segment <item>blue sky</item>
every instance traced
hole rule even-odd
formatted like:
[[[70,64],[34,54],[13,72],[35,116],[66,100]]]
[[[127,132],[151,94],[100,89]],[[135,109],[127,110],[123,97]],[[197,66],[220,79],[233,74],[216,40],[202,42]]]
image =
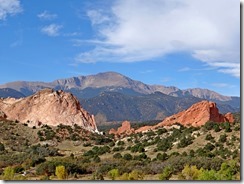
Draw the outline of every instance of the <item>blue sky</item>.
[[[240,96],[240,1],[234,0],[145,0],[41,0],[32,1],[28,0],[0,0],[0,65],[1,71],[0,84],[19,80],[34,81],[44,81],[48,82],[57,79],[83,75],[95,74],[100,72],[113,71],[118,72],[136,80],[149,84],[158,84],[168,86],[175,86],[181,89],[192,88],[206,88],[225,95]]]

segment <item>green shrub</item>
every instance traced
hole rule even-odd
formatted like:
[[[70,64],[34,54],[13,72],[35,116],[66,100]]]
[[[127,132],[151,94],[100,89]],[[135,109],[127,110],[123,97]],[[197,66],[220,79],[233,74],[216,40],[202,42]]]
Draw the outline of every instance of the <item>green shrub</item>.
[[[169,179],[173,173],[173,169],[170,167],[168,166],[164,168],[162,174],[159,175],[159,180],[169,180]]]
[[[141,145],[138,149],[138,152],[141,153],[145,152],[145,148],[142,146]]]
[[[200,170],[198,170],[196,166],[192,166],[186,165],[179,176],[179,179],[188,180],[197,180],[201,174],[203,172]]]
[[[122,157],[126,160],[132,160],[132,158],[133,158],[131,154],[127,153]]]
[[[183,148],[193,143],[192,139],[193,141],[193,138],[191,137],[187,137],[189,138],[183,137],[177,145],[177,148]]]
[[[147,159],[148,158],[146,154],[144,153],[143,153],[139,155],[139,159],[142,160],[143,159]]]
[[[187,156],[187,152],[184,151],[182,154],[182,156]]]
[[[107,143],[113,142],[113,140],[104,136],[100,135],[97,135],[95,139],[95,144],[98,145],[103,145]]]
[[[225,131],[226,132],[231,132],[232,131],[230,127],[230,123],[228,122],[224,122],[226,123],[223,123]]]
[[[217,180],[218,176],[217,177],[217,172],[215,170],[211,169],[212,170],[201,170],[203,171],[199,174],[198,179],[199,180],[213,180],[211,181],[216,180]]]
[[[123,157],[122,156],[121,153],[115,153],[113,156],[113,158],[119,159]]]
[[[161,128],[157,130],[157,134],[159,135],[163,135],[162,134],[167,132],[168,131],[164,128]]]
[[[189,156],[192,157],[194,157],[195,153],[195,151],[194,150],[190,150],[189,152]]]
[[[154,131],[150,131],[146,132],[146,135],[150,137],[155,135]]]
[[[213,138],[211,134],[207,134],[205,138],[205,140],[213,140],[214,138],[214,136]]]
[[[94,162],[97,163],[101,162],[101,160],[99,156],[95,156],[93,159]]]
[[[3,176],[3,180],[14,180],[14,176],[15,172],[13,167],[7,167],[4,169]]]
[[[0,143],[0,151],[4,151],[5,149],[5,147],[3,143]]]
[[[114,146],[113,151],[116,152],[124,150],[124,147],[120,146],[121,147],[115,147]]]
[[[212,130],[214,127],[216,123],[215,123],[211,121],[210,121],[206,123],[205,122],[204,128],[207,130]]]
[[[118,141],[117,145],[119,146],[123,146],[125,144],[124,141]]]
[[[168,155],[166,153],[160,154],[162,153],[158,153],[156,157],[158,160],[163,161],[167,160],[168,159]]]
[[[204,149],[208,151],[212,151],[215,147],[213,144],[209,143],[207,143],[204,147]]]
[[[240,126],[236,126],[234,129],[234,131],[240,131]]]
[[[109,143],[110,148],[111,147],[115,146],[115,143],[113,141]]]
[[[168,137],[169,138],[164,138],[160,140],[157,144],[157,149],[158,151],[162,151],[166,152],[167,150],[171,149],[172,145],[172,140]]]
[[[215,132],[219,132],[221,130],[219,126],[219,124],[215,124],[214,126],[214,130]]]
[[[226,142],[227,138],[227,135],[225,134],[221,135],[220,134],[219,142],[223,142],[222,143]]]
[[[117,169],[113,169],[108,172],[108,177],[112,179],[113,180],[115,180],[119,175],[119,170]]]

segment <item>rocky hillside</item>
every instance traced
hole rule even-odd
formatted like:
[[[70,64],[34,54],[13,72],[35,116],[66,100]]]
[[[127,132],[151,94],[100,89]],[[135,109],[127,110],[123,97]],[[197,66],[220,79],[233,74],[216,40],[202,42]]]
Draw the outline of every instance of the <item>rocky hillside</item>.
[[[179,97],[189,96],[191,95],[200,98],[208,100],[226,101],[228,101],[232,100],[232,97],[228,96],[224,96],[217,93],[213,91],[207,89],[195,88],[189,88],[191,89],[181,90],[177,90],[173,92],[169,93],[169,95]]]
[[[5,114],[6,118],[13,121],[17,120],[23,123],[26,123],[30,126],[39,126],[43,124],[54,126],[61,124],[66,125],[72,125],[76,124],[86,129],[94,132],[97,131],[96,122],[95,124],[94,116],[90,114],[81,107],[79,101],[72,94],[61,91],[55,91],[51,89],[44,89],[28,97],[19,99],[12,98],[0,99],[0,111]]]
[[[20,98],[25,97],[25,95],[21,93],[20,92],[10,88],[4,88],[0,89],[0,97],[4,98],[11,97],[16,98]]]

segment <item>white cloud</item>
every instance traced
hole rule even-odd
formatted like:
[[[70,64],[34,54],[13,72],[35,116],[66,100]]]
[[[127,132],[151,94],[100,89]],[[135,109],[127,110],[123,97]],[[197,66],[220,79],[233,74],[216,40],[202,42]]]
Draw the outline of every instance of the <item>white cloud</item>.
[[[97,62],[101,61],[108,62],[131,62],[149,60],[154,58],[161,57],[167,54],[182,51],[190,53],[194,57],[211,66],[215,66],[217,62],[223,64],[217,67],[218,71],[230,74],[239,78],[240,64],[240,24],[240,1],[222,0],[156,0],[118,0],[112,6],[109,20],[107,11],[104,15],[102,10],[89,10],[87,13],[98,34],[97,40],[104,43],[96,45],[95,49],[80,54],[76,57],[76,61],[81,62]]]
[[[214,64],[216,65],[210,67],[208,66],[209,67],[195,68],[185,67],[178,69],[178,72],[182,72],[197,71],[206,71],[213,70],[219,67],[217,66],[219,65]]]
[[[98,10],[89,10],[88,12],[87,10],[87,15],[90,19],[92,23],[92,25],[94,25],[101,24],[110,20],[110,18],[106,15],[105,15],[101,12]]]
[[[37,15],[39,19],[40,18],[42,20],[53,20],[57,18],[57,14],[53,14],[46,11],[43,12]]]
[[[56,24],[55,24],[51,24],[47,26],[44,26],[41,30],[41,32],[49,36],[58,36],[59,34],[60,29],[64,26]]]
[[[23,11],[19,0],[0,0],[0,20],[5,20],[8,15],[14,15]]]

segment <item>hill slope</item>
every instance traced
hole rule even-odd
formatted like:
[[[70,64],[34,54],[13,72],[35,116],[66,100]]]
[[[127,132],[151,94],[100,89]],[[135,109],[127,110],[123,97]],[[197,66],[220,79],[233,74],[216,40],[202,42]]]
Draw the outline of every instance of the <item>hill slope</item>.
[[[86,109],[90,112],[96,115],[99,114],[103,115],[103,120],[105,119],[108,121],[118,121],[129,120],[133,121],[135,120],[139,121],[156,120],[161,120],[168,116],[179,112],[189,107],[193,104],[197,102],[202,101],[202,99],[191,96],[182,98],[183,97],[174,97],[158,92],[152,94],[136,96],[124,95],[120,93],[112,92],[105,92],[96,97],[88,99],[80,99],[80,100],[84,107]],[[228,106],[219,105],[222,107],[222,112],[228,112],[234,109]]]
[[[1,89],[0,90],[0,97],[5,98],[11,97],[14,98],[21,98],[26,96],[20,92],[10,88],[3,88]]]

